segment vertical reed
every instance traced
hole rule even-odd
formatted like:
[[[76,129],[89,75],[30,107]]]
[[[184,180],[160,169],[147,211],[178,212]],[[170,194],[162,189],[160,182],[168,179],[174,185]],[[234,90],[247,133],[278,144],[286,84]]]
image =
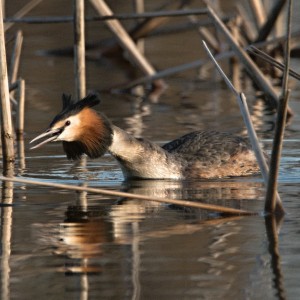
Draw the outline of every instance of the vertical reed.
[[[25,80],[21,79],[19,79],[18,82],[18,92],[17,96],[18,100],[17,110],[16,123],[16,133],[18,141],[23,135],[24,131],[24,121],[25,101]]]
[[[76,99],[79,100],[85,97],[86,93],[86,77],[85,54],[85,0],[74,0],[74,24],[73,22],[74,28],[74,62],[75,84],[75,91]],[[87,207],[87,198],[85,192],[80,192],[80,196],[82,201],[82,207]],[[86,158],[81,158],[80,163],[82,167],[86,166]]]
[[[230,68],[231,76],[233,84],[237,90],[241,90],[241,86],[240,75],[241,77],[240,69],[240,65],[237,57],[235,56],[234,56],[229,60],[230,62],[229,66]],[[240,33],[239,29],[241,24],[241,20],[239,15],[235,19],[230,22],[230,26],[232,34],[236,41],[239,41],[240,39]]]
[[[289,97],[288,82],[290,59],[290,49],[291,27],[292,4],[292,0],[289,0],[287,22],[287,37],[285,51],[285,66],[283,78],[282,91],[282,96],[281,94],[278,110],[276,125],[271,157],[270,166],[270,172],[267,190],[265,209],[267,212],[271,213],[275,212],[276,208],[276,203],[275,194],[277,190],[278,173],[282,147],[283,138],[286,121],[287,113],[287,109]]]
[[[6,14],[6,8],[5,10],[6,6],[5,3],[6,5],[5,0],[2,0],[2,15],[4,19]]]
[[[9,89],[7,69],[6,52],[5,45],[4,30],[2,12],[2,0],[0,0],[0,84],[1,106],[1,137],[2,141],[3,161],[6,163],[14,161],[14,143],[12,123],[11,116],[11,111],[9,95]]]
[[[82,99],[86,94],[86,80],[85,57],[85,35],[84,4],[84,0],[74,0],[74,63],[75,81],[76,99]]]
[[[251,7],[255,22],[258,29],[264,24],[266,17],[265,9],[261,0],[249,0],[250,7]]]
[[[145,7],[144,0],[134,0],[134,7],[135,13],[140,14],[145,12]],[[144,53],[144,39],[138,39],[136,43],[137,45],[137,47],[141,53]],[[137,25],[138,27],[138,22]]]
[[[19,67],[20,61],[21,52],[23,40],[23,36],[22,31],[18,30],[17,35],[16,33],[15,43],[11,59],[11,62],[9,76],[9,83],[11,84],[15,82],[16,81]]]

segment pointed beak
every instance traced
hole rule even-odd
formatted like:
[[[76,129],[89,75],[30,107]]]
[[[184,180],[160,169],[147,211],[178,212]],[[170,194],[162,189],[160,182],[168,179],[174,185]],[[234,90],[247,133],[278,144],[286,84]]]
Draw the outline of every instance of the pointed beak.
[[[62,128],[57,128],[55,129],[49,129],[45,132],[37,136],[37,137],[30,141],[30,144],[34,142],[43,138],[48,137],[47,139],[32,147],[29,149],[34,149],[38,148],[47,143],[55,140],[62,131]]]

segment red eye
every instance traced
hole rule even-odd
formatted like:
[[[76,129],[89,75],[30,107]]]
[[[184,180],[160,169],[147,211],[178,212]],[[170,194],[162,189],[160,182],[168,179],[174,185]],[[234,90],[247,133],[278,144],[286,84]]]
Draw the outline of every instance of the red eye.
[[[68,119],[65,123],[65,126],[69,126],[71,123]]]

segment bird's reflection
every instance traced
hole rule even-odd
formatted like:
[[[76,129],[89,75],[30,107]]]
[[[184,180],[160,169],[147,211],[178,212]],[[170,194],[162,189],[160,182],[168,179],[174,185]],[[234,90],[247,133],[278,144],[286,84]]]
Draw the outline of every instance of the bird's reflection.
[[[199,201],[203,203],[208,203],[217,204],[225,206],[240,207],[244,206],[251,201],[255,204],[260,203],[264,196],[264,189],[263,184],[259,179],[251,178],[251,181],[241,177],[222,180],[202,180],[188,180],[184,181],[172,180],[140,180],[128,181],[123,183],[123,189],[128,192],[138,194],[146,195],[150,197],[154,197],[174,199],[181,199],[193,201]]]
[[[87,205],[83,205],[79,195],[72,206],[67,207],[64,219],[59,225],[59,230],[49,230],[49,225],[43,233],[43,241],[47,241],[46,235],[53,235],[47,240],[52,242],[51,248],[55,248],[54,254],[64,257],[64,265],[59,267],[58,271],[67,274],[78,274],[83,282],[88,283],[82,288],[86,293],[90,292],[88,285],[90,275],[101,274],[101,280],[106,280],[113,286],[114,282],[131,282],[131,295],[139,295],[142,289],[146,274],[143,270],[152,262],[162,261],[166,268],[176,268],[182,265],[174,260],[167,260],[168,255],[188,255],[184,259],[189,263],[194,260],[197,267],[198,276],[209,276],[218,278],[221,284],[223,277],[227,278],[233,288],[240,284],[250,291],[252,287],[246,279],[247,267],[238,278],[233,270],[238,270],[241,266],[240,261],[231,258],[247,252],[247,243],[256,241],[250,237],[264,231],[262,218],[258,216],[254,218],[238,216],[225,218],[217,214],[212,214],[202,210],[182,208],[150,201],[143,201],[135,199],[111,199],[92,194],[86,194]],[[148,180],[124,182],[123,189],[129,192],[142,194],[150,196],[187,199],[191,201],[204,201],[245,208],[251,207],[257,211],[263,211],[263,190],[262,183],[240,179],[223,181],[197,182],[160,181]],[[278,243],[274,243],[272,237],[268,234],[271,258],[279,258]],[[274,280],[274,284],[279,286],[278,291],[283,291],[282,280]],[[272,272],[280,274],[280,263],[278,263]],[[172,248],[181,243],[185,243],[183,247],[178,250]],[[204,288],[208,282],[204,280],[203,284]],[[56,238],[52,238],[55,231]],[[275,261],[280,262],[280,258]]]
[[[166,205],[151,201],[143,201],[135,199],[117,199],[107,205],[83,206],[79,200],[76,205],[68,207],[65,220],[60,226],[60,236],[58,240],[56,254],[63,254],[75,259],[100,257],[106,253],[102,247],[108,243],[130,245],[137,236],[141,240],[156,236],[178,234],[184,232],[188,233],[195,230],[207,222],[220,222],[220,216],[197,209],[182,208],[171,205]],[[242,208],[255,207],[257,211],[263,204],[261,200],[263,191],[261,182],[227,181],[196,182],[188,181],[184,182],[174,181],[141,180],[137,181],[124,182],[123,189],[129,192],[163,198],[185,199],[195,201],[200,201]],[[98,196],[88,195],[87,203],[93,202]],[[139,224],[137,232],[135,224]],[[159,229],[156,227],[159,222]]]
[[[102,245],[105,243],[111,242],[110,231],[110,223],[104,220],[103,216],[97,214],[93,211],[82,211],[80,206],[70,206],[66,213],[66,218],[60,227],[60,242],[64,244],[67,255],[74,258],[88,258],[101,256],[102,252]]]

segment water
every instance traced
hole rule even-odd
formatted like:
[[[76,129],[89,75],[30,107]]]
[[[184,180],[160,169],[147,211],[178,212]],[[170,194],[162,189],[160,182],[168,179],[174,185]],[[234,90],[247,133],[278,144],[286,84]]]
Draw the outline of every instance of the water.
[[[300,136],[299,84],[292,80],[291,106],[295,113],[286,133],[279,182],[279,189],[287,214],[281,222],[277,243],[270,231],[270,224],[261,216],[221,218],[218,214],[149,202],[66,191],[15,183],[2,185],[2,202],[13,201],[13,206],[1,206],[1,299],[231,299],[274,299],[279,298],[298,299],[300,294],[298,275],[300,267],[299,210],[298,200],[300,176],[299,150]],[[198,201],[263,212],[265,190],[260,176],[232,179],[204,181],[139,181],[126,183],[116,162],[108,155],[96,160],[87,160],[86,165],[74,164],[66,160],[60,144],[54,143],[30,152],[28,142],[47,127],[52,118],[60,109],[62,92],[73,93],[73,63],[70,57],[54,57],[37,55],[39,50],[69,46],[72,42],[72,25],[20,25],[24,32],[24,44],[20,74],[26,81],[26,113],[25,158],[16,162],[16,175],[28,178],[38,178],[46,181],[121,190],[154,196]],[[213,129],[245,133],[236,100],[223,84],[212,79],[208,81],[197,80],[197,71],[189,71],[167,79],[168,88],[157,103],[126,95],[101,93],[102,103],[99,109],[109,116],[114,123],[132,133],[162,143],[194,129]],[[146,44],[146,55],[160,69],[204,57],[200,40],[195,32],[149,39]],[[87,61],[88,89],[101,90],[127,81],[132,70],[120,69],[117,61],[104,59],[100,62]],[[261,100],[255,98],[253,91],[245,81],[245,89],[259,136],[266,149],[271,149],[274,117]],[[42,2],[30,15],[71,15],[71,4],[61,1]],[[110,34],[102,26],[94,24],[96,28],[88,34],[88,41]],[[8,15],[12,14],[22,1],[10,1],[7,5]],[[299,71],[299,61],[294,59],[291,67]],[[113,4],[117,11],[124,9]]]

